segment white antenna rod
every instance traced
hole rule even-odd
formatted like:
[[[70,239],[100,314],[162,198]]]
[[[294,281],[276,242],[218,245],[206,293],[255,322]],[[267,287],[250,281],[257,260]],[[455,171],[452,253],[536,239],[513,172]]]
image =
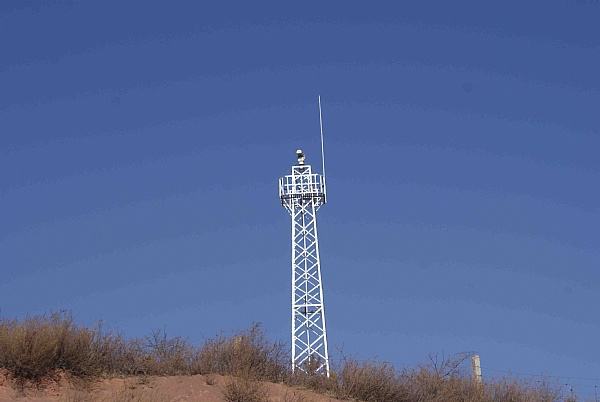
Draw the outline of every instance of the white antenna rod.
[[[325,175],[325,169],[324,154],[324,150],[323,129],[323,121],[322,117],[321,98],[319,94],[318,99],[319,110],[320,128],[321,143],[322,163],[323,183],[325,187],[325,180],[326,182]]]

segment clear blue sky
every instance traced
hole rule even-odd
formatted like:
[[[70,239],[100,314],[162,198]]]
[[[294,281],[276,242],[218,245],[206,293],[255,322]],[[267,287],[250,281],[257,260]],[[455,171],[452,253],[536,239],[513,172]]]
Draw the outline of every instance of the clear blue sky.
[[[158,327],[196,342],[221,331],[227,333],[261,321],[271,338],[289,340],[289,217],[278,202],[276,179],[289,171],[297,147],[305,149],[309,162],[319,165],[317,93],[323,96],[328,164],[329,204],[320,211],[320,232],[330,348],[361,358],[379,358],[403,367],[425,362],[429,353],[474,350],[481,354],[484,376],[499,376],[503,371],[581,377],[600,377],[600,252],[599,248],[600,202],[600,2],[593,0],[550,2],[416,2],[402,7],[346,2],[222,2],[213,7],[204,2],[6,1],[0,3],[0,306],[2,317],[16,317],[62,309],[71,310],[81,323],[102,321],[130,336],[143,336]],[[570,379],[585,393],[594,382]]]

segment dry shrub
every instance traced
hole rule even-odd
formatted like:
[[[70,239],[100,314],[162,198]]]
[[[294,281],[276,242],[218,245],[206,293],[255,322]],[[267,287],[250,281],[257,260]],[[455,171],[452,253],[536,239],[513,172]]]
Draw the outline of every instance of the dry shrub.
[[[271,343],[267,341],[259,325],[254,325],[249,329],[229,338],[221,336],[208,340],[198,352],[194,359],[192,371],[199,374],[214,373],[224,375],[232,375],[244,378],[267,380],[277,382],[281,381],[286,377],[289,365],[287,356],[284,352],[283,346],[279,343]]]
[[[309,389],[322,394],[335,394],[340,396],[339,389],[339,384],[336,373],[332,371],[330,379],[324,375],[313,373],[307,373],[297,369],[294,373],[289,373],[285,379],[285,383],[291,386],[301,387]]]
[[[14,320],[0,321],[0,366],[6,369],[11,377],[20,382],[39,382],[41,379],[54,376],[60,370],[76,376],[81,377],[98,375],[102,370],[102,365],[105,358],[102,340],[98,331],[74,326],[71,316],[64,314],[54,314],[50,316],[28,318],[21,322]]]
[[[39,385],[59,378],[63,373],[72,378],[89,379],[102,375],[165,375],[210,374],[232,375],[240,378],[227,385],[226,392],[231,398],[246,394],[262,397],[260,385],[252,380],[281,382],[310,389],[324,394],[370,402],[443,402],[552,402],[560,400],[560,393],[546,384],[536,385],[512,381],[487,382],[483,385],[476,384],[458,372],[458,362],[433,359],[430,366],[399,373],[391,366],[384,363],[361,363],[348,359],[337,370],[333,370],[330,378],[315,373],[309,366],[305,373],[298,369],[294,374],[290,373],[289,358],[282,344],[269,342],[258,325],[229,338],[221,336],[209,340],[197,350],[180,338],[168,338],[164,331],[157,331],[144,339],[125,340],[122,336],[103,331],[101,327],[91,329],[75,325],[68,314],[60,313],[47,316],[27,318],[23,320],[0,320],[0,366],[21,388],[28,383]],[[121,401],[152,400],[138,397],[142,391],[123,390],[116,398]],[[85,397],[82,395],[73,395],[73,402]],[[261,399],[228,399],[250,401]],[[213,382],[208,376],[207,383]]]
[[[60,399],[60,402],[89,402],[93,400],[89,392],[85,390],[69,389],[65,391]]]
[[[555,402],[560,400],[560,393],[546,384],[533,384],[511,381],[494,381],[483,384],[475,383],[468,377],[460,374],[455,363],[439,364],[398,373],[390,364],[373,362],[360,362],[347,358],[337,370],[332,371],[330,378],[320,375],[297,372],[285,381],[290,385],[304,387],[323,394],[328,394],[340,399],[347,399],[371,402]],[[447,367],[454,367],[450,371]]]
[[[177,337],[168,339],[166,332],[162,331],[154,331],[151,336],[146,338],[146,351],[145,368],[146,374],[173,375],[190,374],[192,358],[194,354],[194,349],[183,338]]]
[[[405,390],[394,369],[391,365],[384,363],[367,363],[361,364],[352,360],[347,360],[343,365],[338,377],[336,393],[339,397],[346,398],[353,398],[368,402],[389,401],[404,400],[405,396]]]
[[[70,315],[63,313],[57,313],[47,316],[30,317],[22,321],[12,320],[0,320],[0,367],[6,369],[9,376],[19,384],[31,383],[38,384],[44,379],[55,378],[58,373],[65,373],[76,378],[90,378],[102,375],[170,375],[190,373],[192,357],[195,353],[193,348],[180,338],[169,339],[163,331],[157,331],[145,339],[124,340],[121,336],[103,331],[100,326],[91,329],[75,325]]]
[[[520,382],[512,380],[504,380],[490,384],[486,386],[487,393],[491,401],[497,402],[510,401],[545,402],[552,402],[560,400],[560,392],[549,384],[545,382],[534,384],[529,384],[525,382]]]
[[[486,402],[554,402],[560,400],[560,392],[547,384],[533,384],[511,380],[492,381],[481,384],[474,382],[469,378],[457,375],[443,376],[436,372],[425,368],[406,373],[401,377],[409,396],[409,400],[441,401]]]
[[[223,394],[225,401],[230,402],[268,402],[268,395],[265,388],[261,383],[244,378],[237,378],[233,377],[226,385]]]
[[[127,340],[117,334],[103,331],[101,326],[91,329],[75,325],[70,315],[62,313],[19,320],[0,320],[0,368],[6,369],[9,376],[21,385],[26,383],[41,384],[44,380],[56,378],[59,373],[65,373],[74,378],[91,378],[103,375],[172,375],[211,374],[234,375],[245,378],[275,381],[282,381],[287,375],[289,368],[288,359],[281,344],[268,342],[258,324],[230,338],[222,336],[209,340],[200,348],[194,348],[182,338],[168,338],[165,331],[155,331],[147,338]]]
[[[182,339],[177,337],[169,339],[164,331],[154,331],[151,336],[141,339],[124,340],[121,336],[109,334],[103,336],[107,358],[103,363],[103,374],[116,375],[184,375],[190,373],[190,363],[195,349]]]
[[[361,363],[351,360],[346,360],[338,371],[339,375],[331,375],[334,382],[329,389],[336,397],[343,399],[353,399],[370,402],[411,402],[415,401],[424,402],[554,402],[560,400],[560,393],[546,384],[530,384],[512,381],[502,381],[480,384],[473,382],[470,378],[462,376],[456,371],[450,371],[438,370],[434,367],[423,367],[419,369],[397,373],[390,365],[383,363]]]
[[[408,400],[445,401],[462,401],[466,402],[485,401],[489,400],[484,397],[484,388],[474,383],[469,379],[455,375],[442,375],[438,372],[424,368],[415,371],[404,373],[400,378],[407,396]]]

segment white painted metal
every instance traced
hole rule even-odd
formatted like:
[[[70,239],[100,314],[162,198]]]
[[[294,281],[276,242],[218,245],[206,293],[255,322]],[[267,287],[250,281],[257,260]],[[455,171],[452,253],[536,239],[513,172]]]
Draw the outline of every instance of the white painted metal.
[[[322,166],[323,182],[325,185],[326,179],[325,167],[324,150],[323,127],[322,111],[321,104],[321,98],[319,94],[318,98],[319,116],[320,129],[321,149]]]
[[[473,380],[478,384],[482,384],[482,374],[480,361],[480,357],[478,354],[474,354],[471,356],[472,376]]]
[[[291,215],[291,223],[292,278],[291,289],[292,309],[291,314],[292,370],[298,370],[329,374],[329,363],[323,294],[320,266],[320,260],[317,227],[317,211],[326,201],[326,192],[324,176],[312,173],[311,166],[304,164],[304,154],[297,150],[298,164],[291,167],[291,175],[287,175],[279,179],[279,194],[282,204]]]

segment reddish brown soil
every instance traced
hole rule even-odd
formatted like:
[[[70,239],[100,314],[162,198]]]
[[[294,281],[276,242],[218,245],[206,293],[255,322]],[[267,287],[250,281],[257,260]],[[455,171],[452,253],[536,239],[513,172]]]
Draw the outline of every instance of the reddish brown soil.
[[[85,402],[89,401],[108,402],[161,402],[165,401],[174,402],[225,402],[223,392],[231,378],[215,375],[174,376],[166,377],[139,377],[106,379],[85,383],[73,382],[61,377],[54,381],[48,381],[40,387],[25,387],[24,391],[19,391],[0,372],[0,402],[10,401],[33,402],[51,401],[56,402]],[[336,402],[339,400],[309,391],[278,384],[264,382],[261,383],[268,395],[269,402]]]

